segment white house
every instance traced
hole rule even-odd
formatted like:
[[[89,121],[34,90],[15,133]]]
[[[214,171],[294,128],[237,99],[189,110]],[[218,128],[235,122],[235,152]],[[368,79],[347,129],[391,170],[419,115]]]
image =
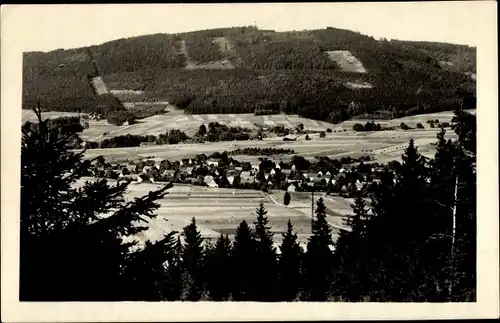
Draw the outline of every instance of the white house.
[[[216,167],[218,167],[218,161],[212,160],[207,160],[207,164],[208,166],[212,166],[212,165]]]
[[[291,170],[293,172],[297,171],[296,170],[296,166],[294,165],[292,165]]]
[[[318,177],[322,177],[323,175],[322,171],[319,171],[317,174]]]
[[[296,187],[293,183],[289,185],[287,189],[288,192],[294,192],[296,191]]]
[[[213,182],[213,176],[209,175],[206,175],[204,178],[204,183],[208,185],[212,180]]]
[[[277,163],[275,168],[277,169],[281,169],[281,166],[278,164]]]
[[[276,172],[275,169],[271,169],[270,173],[271,175],[275,175]]]
[[[331,173],[328,171],[323,175],[327,176],[331,176]]]
[[[233,183],[235,178],[233,177],[235,176],[228,176],[227,179],[231,186]]]
[[[191,165],[192,165],[193,161],[192,163],[192,159],[189,159],[188,164]]]
[[[215,182],[216,181],[212,179],[209,183],[207,183],[208,186],[212,188],[217,188],[218,186],[219,185]]]
[[[152,167],[150,166],[144,166],[143,169],[143,173],[145,173],[145,174],[149,172],[150,171]]]

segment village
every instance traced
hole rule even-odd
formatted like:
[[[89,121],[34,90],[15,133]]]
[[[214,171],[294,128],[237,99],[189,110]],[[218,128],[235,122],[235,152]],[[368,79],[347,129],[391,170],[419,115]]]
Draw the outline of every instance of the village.
[[[304,192],[313,191],[331,194],[337,193],[346,197],[351,197],[357,192],[364,190],[371,183],[380,181],[379,174],[384,168],[376,163],[366,165],[363,161],[349,165],[353,160],[344,158],[340,161],[330,159],[326,157],[318,157],[315,161],[311,162],[300,156],[294,156],[290,162],[275,162],[268,157],[259,157],[260,163],[240,162],[224,153],[216,153],[209,156],[201,154],[195,158],[172,161],[162,158],[152,157],[134,161],[126,161],[114,163],[107,163],[103,157],[98,157],[88,176],[99,178],[106,178],[118,180],[127,180],[138,183],[154,183],[169,182],[204,186],[211,188],[254,189],[266,192],[271,189],[293,192]]]

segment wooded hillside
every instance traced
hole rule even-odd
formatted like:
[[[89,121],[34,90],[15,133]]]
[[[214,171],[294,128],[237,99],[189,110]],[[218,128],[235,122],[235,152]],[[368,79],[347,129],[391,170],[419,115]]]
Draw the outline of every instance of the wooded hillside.
[[[352,31],[333,28],[312,31],[278,32],[248,27],[223,28],[170,35],[158,34],[115,40],[89,48],[24,53],[24,65],[23,108],[31,108],[38,99],[45,109],[69,111],[93,111],[110,104],[100,97],[96,98],[89,87],[87,77],[93,69],[86,49],[92,52],[108,89],[131,90],[143,90],[136,100],[157,100],[174,102],[190,113],[249,113],[265,104],[279,104],[282,112],[297,113],[305,117],[335,122],[360,113],[378,113],[390,117],[455,108],[464,96],[475,96],[475,82],[468,73],[475,73],[476,49],[468,46],[436,43],[378,40]],[[205,66],[225,59],[234,65],[230,68],[209,68]],[[344,71],[343,64],[362,65],[363,71]],[[347,87],[347,82],[354,84],[368,83],[372,88]],[[115,109],[121,109],[120,104],[111,100]],[[188,61],[191,68],[186,69]]]

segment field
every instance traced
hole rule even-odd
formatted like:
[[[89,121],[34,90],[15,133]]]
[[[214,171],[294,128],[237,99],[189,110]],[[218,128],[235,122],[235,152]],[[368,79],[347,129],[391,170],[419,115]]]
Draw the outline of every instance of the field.
[[[335,51],[328,51],[326,52],[332,61],[336,62],[340,66],[344,72],[348,72],[367,73],[366,69],[361,62],[348,51],[344,50],[337,50]]]
[[[358,157],[362,155],[370,155],[378,162],[386,162],[399,159],[409,139],[413,138],[421,153],[427,157],[433,157],[435,149],[432,143],[436,142],[436,135],[439,129],[431,127],[425,122],[429,119],[438,119],[442,122],[450,122],[454,112],[449,111],[431,114],[413,116],[390,120],[374,120],[382,125],[396,126],[403,122],[411,127],[415,127],[417,123],[422,123],[425,129],[401,130],[374,132],[355,132],[351,130],[354,123],[364,123],[368,120],[349,120],[337,125],[330,124],[323,122],[291,116],[276,115],[270,116],[238,115],[163,115],[147,118],[137,125],[119,127],[109,126],[105,122],[93,123],[89,129],[84,131],[82,137],[88,140],[96,139],[105,131],[109,131],[109,136],[123,135],[127,133],[136,134],[158,134],[173,128],[179,128],[187,133],[192,135],[201,123],[207,123],[211,121],[217,121],[235,126],[251,126],[253,122],[265,123],[271,126],[277,124],[293,125],[303,122],[306,130],[324,130],[328,127],[332,128],[333,133],[327,133],[325,138],[319,138],[318,134],[311,134],[308,142],[302,134],[295,142],[285,142],[279,137],[266,138],[261,141],[218,142],[212,143],[167,145],[143,147],[96,149],[88,150],[86,154],[89,158],[101,155],[113,161],[118,161],[144,158],[150,156],[160,157],[168,159],[192,158],[201,153],[209,155],[214,152],[228,151],[239,148],[253,147],[266,148],[284,148],[293,149],[296,153],[305,157],[326,156],[333,158],[339,158],[343,156]],[[234,156],[241,161],[257,161],[259,156]],[[292,155],[277,155],[273,159],[288,161]],[[448,128],[447,138],[453,137],[454,133]]]
[[[221,233],[227,234],[233,239],[237,227],[242,220],[246,220],[252,228],[255,220],[255,210],[262,200],[267,211],[270,224],[275,235],[275,243],[280,244],[282,240],[281,233],[285,232],[287,221],[291,220],[298,235],[298,239],[302,246],[306,243],[311,231],[311,218],[310,197],[303,196],[299,198],[294,195],[289,206],[282,205],[283,197],[283,192],[277,191],[271,194],[267,194],[260,191],[252,190],[212,188],[179,184],[175,184],[173,188],[169,189],[169,194],[159,201],[160,207],[157,212],[158,216],[150,221],[148,230],[135,237],[141,243],[150,240],[154,241],[172,230],[181,231],[184,226],[188,225],[192,218],[196,218],[198,228],[203,238],[214,241]],[[131,183],[125,200],[128,200],[145,195],[150,191],[160,188],[162,184],[154,183]],[[339,231],[336,227],[342,223],[342,218],[338,216],[330,216],[329,220],[332,225],[333,238],[336,239]],[[325,200],[329,205],[334,206],[333,202]],[[81,185],[85,181],[81,180],[77,185]],[[93,180],[91,177],[83,180]],[[116,181],[108,180],[112,184]]]

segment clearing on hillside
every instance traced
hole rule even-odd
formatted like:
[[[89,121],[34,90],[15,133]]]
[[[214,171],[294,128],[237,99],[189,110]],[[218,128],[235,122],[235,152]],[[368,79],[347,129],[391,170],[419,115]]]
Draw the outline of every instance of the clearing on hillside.
[[[334,51],[328,51],[326,52],[331,60],[338,64],[341,67],[343,71],[348,72],[367,73],[367,71],[363,65],[361,61],[360,61],[347,50],[338,50]]]
[[[227,37],[216,37],[213,39],[213,43],[216,43],[219,47],[220,52],[222,53],[231,64],[234,67],[243,67],[244,63],[242,59],[238,56],[234,48],[234,47],[230,41]]]

